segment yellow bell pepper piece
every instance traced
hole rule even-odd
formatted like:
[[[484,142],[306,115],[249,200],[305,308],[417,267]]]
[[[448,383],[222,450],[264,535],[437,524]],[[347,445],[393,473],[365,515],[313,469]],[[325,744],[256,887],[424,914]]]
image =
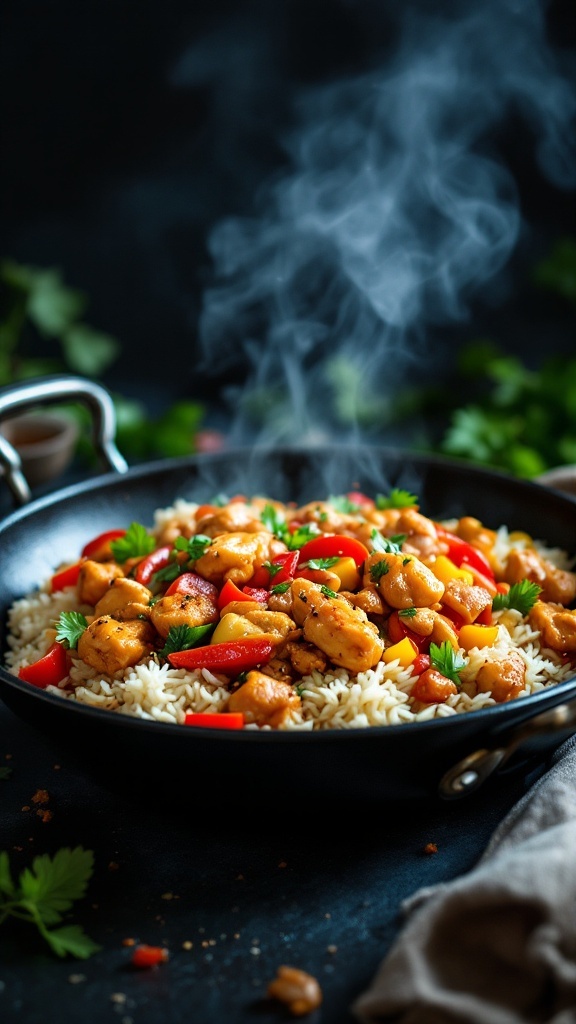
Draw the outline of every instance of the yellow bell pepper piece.
[[[210,640],[210,644],[225,643],[240,640],[248,636],[259,635],[261,636],[263,631],[256,626],[243,616],[231,612],[223,615],[211,636]]]
[[[352,557],[341,557],[334,565],[330,566],[330,571],[336,574],[340,580],[340,589],[351,591],[356,591],[360,585],[360,575],[356,563]]]
[[[496,642],[498,635],[498,626],[487,626],[470,624],[462,626],[459,633],[459,641],[460,645],[464,650],[468,651],[474,648],[481,648],[491,646]]]
[[[474,582],[474,578],[471,572],[465,569],[459,568],[446,556],[442,555],[438,555],[436,559],[430,566],[431,570],[440,581],[446,585],[453,579],[461,579],[471,587]]]
[[[387,664],[397,659],[402,667],[406,667],[412,663],[418,655],[418,651],[413,643],[408,637],[404,637],[401,641],[385,649],[382,658]]]

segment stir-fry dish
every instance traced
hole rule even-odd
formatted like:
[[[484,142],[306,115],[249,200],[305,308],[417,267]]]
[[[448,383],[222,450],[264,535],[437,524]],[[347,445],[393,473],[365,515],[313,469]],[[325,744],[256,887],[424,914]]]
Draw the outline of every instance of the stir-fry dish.
[[[171,508],[158,510],[151,528],[135,522],[88,540],[78,557],[57,569],[38,591],[14,603],[10,612],[7,663],[11,671],[30,684],[94,707],[176,724],[234,729],[320,729],[390,725],[471,711],[527,695],[572,677],[576,664],[576,574],[566,553],[504,526],[495,531],[471,516],[440,522],[421,513],[416,496],[397,489],[374,498],[355,492],[297,506],[261,497],[239,497],[201,505],[178,499]]]

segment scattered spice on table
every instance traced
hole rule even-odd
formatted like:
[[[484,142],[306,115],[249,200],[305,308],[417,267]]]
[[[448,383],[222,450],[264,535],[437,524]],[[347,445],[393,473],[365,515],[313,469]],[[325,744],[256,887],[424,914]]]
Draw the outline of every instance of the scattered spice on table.
[[[297,1016],[305,1016],[319,1007],[322,1002],[322,991],[316,978],[301,969],[286,965],[282,965],[278,968],[276,978],[269,983],[267,991],[268,996],[285,1004],[292,1015]]]
[[[424,847],[424,853],[427,855],[432,855],[438,852],[437,844],[432,842],[428,842]]]
[[[169,953],[167,948],[158,946],[153,946],[145,944],[140,944],[135,948],[131,958],[132,965],[138,968],[149,969],[166,962],[169,958]]]

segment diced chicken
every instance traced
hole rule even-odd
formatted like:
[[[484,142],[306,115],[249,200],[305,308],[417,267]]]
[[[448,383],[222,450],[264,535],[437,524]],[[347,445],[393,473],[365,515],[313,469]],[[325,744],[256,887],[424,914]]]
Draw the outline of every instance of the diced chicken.
[[[248,673],[245,683],[232,693],[226,709],[231,712],[243,712],[246,723],[254,723],[260,726],[268,725],[273,728],[280,727],[292,710],[297,710],[302,703],[292,685],[282,680],[276,679],[257,670],[253,670]]]
[[[268,600],[268,608],[272,611],[282,612],[289,615],[291,614],[292,604],[292,594],[290,588],[283,593],[279,593],[275,594],[271,591]]]
[[[371,584],[356,592],[342,591],[341,596],[345,597],[351,604],[360,609],[370,616],[379,616],[381,617],[390,613],[390,609],[384,603],[382,597],[375,585]]]
[[[524,686],[525,682],[525,664],[520,654],[514,651],[507,653],[505,658],[497,660],[487,660],[479,670],[476,677],[476,684],[478,692],[489,693],[496,702],[505,702],[517,696]]]
[[[287,645],[287,651],[291,664],[296,672],[301,676],[308,675],[315,671],[322,673],[326,673],[327,663],[327,659],[325,654],[318,648],[312,644],[305,642],[296,643],[294,642]]]
[[[195,571],[207,579],[219,585],[224,581],[229,579],[238,584],[246,584],[253,575],[255,569],[271,558],[271,549],[272,535],[267,532],[235,532],[216,536],[205,552],[195,563]]]
[[[447,640],[456,651],[459,647],[458,636],[452,624],[447,618],[430,608],[418,608],[416,612],[407,622],[409,629],[420,636],[429,637],[432,642],[439,646]]]
[[[151,590],[134,580],[122,576],[114,579],[96,605],[94,611],[95,616],[109,615],[118,620],[128,620],[137,618],[142,615],[148,616],[150,612],[149,602],[152,596]]]
[[[352,607],[343,597],[326,597],[319,587],[307,580],[297,579],[292,583],[293,613],[297,623],[302,626],[304,638],[324,652],[333,663],[355,673],[365,671],[377,664],[383,652],[384,644],[375,625],[369,621],[362,609]]]
[[[77,587],[79,602],[95,606],[105,594],[113,580],[124,575],[122,570],[114,561],[100,562],[89,559],[84,562],[80,569]]]
[[[78,654],[81,659],[96,670],[107,675],[112,675],[138,663],[142,658],[150,652],[154,634],[148,622],[137,619],[126,622],[121,622],[109,616],[100,616],[90,624],[80,637],[78,644]]]
[[[238,532],[257,533],[263,530],[259,509],[240,501],[233,501],[217,511],[206,515],[197,521],[196,532],[213,538],[224,533],[234,533]]]
[[[186,625],[192,627],[206,625],[219,621],[219,611],[216,600],[206,594],[199,592],[195,594],[175,593],[160,599],[150,609],[150,618],[157,632],[163,637],[167,637],[171,627]]]
[[[443,602],[451,609],[461,616],[465,623],[469,624],[475,621],[480,614],[492,604],[492,598],[490,594],[484,587],[476,585],[471,586],[463,580],[454,577],[446,586],[443,598]]]
[[[310,502],[294,510],[291,516],[295,521],[306,524],[314,523],[322,533],[335,534],[353,534],[357,527],[357,517],[349,514],[338,512],[330,502]]]
[[[261,607],[257,609],[251,609],[243,613],[245,618],[254,625],[261,629],[263,633],[269,634],[283,640],[295,629],[295,623],[291,617],[281,612],[269,611]]]
[[[527,579],[538,585],[542,588],[541,599],[545,602],[552,602],[567,605],[571,604],[576,597],[576,573],[566,570],[562,570],[556,567],[532,548],[512,549],[508,557],[505,569],[505,581],[511,584]]]
[[[431,667],[427,669],[417,678],[412,691],[412,696],[414,700],[424,704],[437,704],[446,702],[450,696],[457,694],[458,689],[455,683],[437,670]]]
[[[392,608],[399,609],[411,607],[428,607],[438,602],[444,594],[444,585],[434,575],[429,568],[417,558],[413,556],[373,552],[365,562],[363,582],[363,586],[375,585],[386,603]]]
[[[563,654],[571,653],[576,651],[576,609],[568,610],[560,604],[538,600],[529,613],[528,620],[532,628],[540,631],[543,646]]]

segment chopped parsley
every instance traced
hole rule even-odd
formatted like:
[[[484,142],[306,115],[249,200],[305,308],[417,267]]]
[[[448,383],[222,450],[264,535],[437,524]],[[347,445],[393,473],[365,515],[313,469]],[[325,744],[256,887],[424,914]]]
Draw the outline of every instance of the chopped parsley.
[[[81,612],[73,611],[68,612],[62,612],[56,623],[56,641],[60,642],[69,649],[76,649],[80,637],[88,626],[87,620]]]
[[[127,530],[124,536],[116,540],[112,541],[110,545],[113,556],[116,562],[123,563],[129,559],[143,557],[151,553],[156,548],[156,540],[146,529],[141,523],[133,522]]]
[[[288,581],[272,586],[269,593],[280,595],[286,593],[290,589],[291,585],[291,581]]]
[[[272,533],[285,544],[290,551],[297,550],[301,548],[308,540],[318,535],[319,531],[316,525],[309,523],[298,527],[293,531],[290,530],[286,522],[275,508],[271,505],[266,505],[260,515],[260,519],[267,530]]]
[[[408,491],[397,488],[393,488],[387,496],[380,494],[376,496],[376,509],[383,510],[394,508],[401,508],[412,507],[418,504],[419,498]]]
[[[201,639],[214,630],[215,624],[210,623],[206,625],[193,627],[186,625],[171,626],[163,649],[158,652],[160,657],[167,658],[169,654],[179,651],[190,649],[197,645]]]
[[[382,559],[370,566],[370,578],[373,583],[377,584],[381,579],[385,575],[389,572],[389,565],[385,559]]]
[[[320,589],[322,594],[326,597],[331,598],[337,598],[337,593],[332,590],[328,587],[323,584]]]
[[[207,549],[212,543],[212,539],[206,535],[202,534],[198,534],[189,538],[181,536],[177,537],[174,542],[174,548],[178,551],[186,553],[190,561],[196,561],[205,553]]]
[[[451,680],[460,688],[461,683],[459,672],[467,663],[465,659],[459,654],[455,652],[449,641],[444,641],[439,646],[434,643],[430,643],[430,662],[432,667]]]
[[[299,568],[305,567],[314,570],[327,570],[339,561],[339,556],[331,556],[329,557],[312,559],[300,564]]]
[[[409,607],[404,609],[400,609],[398,613],[399,617],[406,618],[410,618],[414,617],[417,613],[417,609],[414,607]]]
[[[373,550],[393,554],[401,554],[401,548],[407,536],[406,534],[400,534],[389,537],[384,536],[376,529],[371,530],[371,539]]]
[[[154,573],[150,580],[150,589],[155,592],[161,583],[171,583],[182,573],[184,568],[178,561],[174,559],[161,569]]]
[[[542,590],[538,584],[532,582],[527,579],[523,580],[512,585],[508,593],[504,594],[498,594],[493,598],[492,607],[494,611],[502,609],[514,609],[519,611],[523,617],[532,609]]]

